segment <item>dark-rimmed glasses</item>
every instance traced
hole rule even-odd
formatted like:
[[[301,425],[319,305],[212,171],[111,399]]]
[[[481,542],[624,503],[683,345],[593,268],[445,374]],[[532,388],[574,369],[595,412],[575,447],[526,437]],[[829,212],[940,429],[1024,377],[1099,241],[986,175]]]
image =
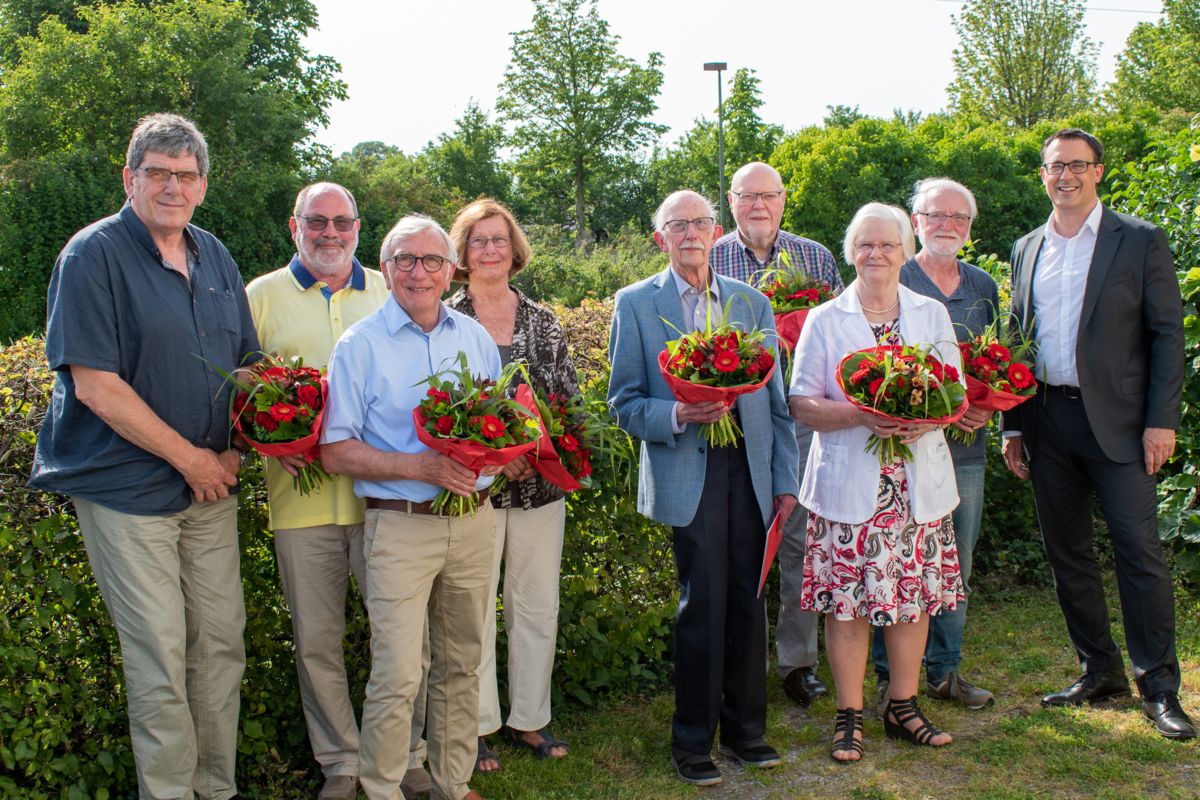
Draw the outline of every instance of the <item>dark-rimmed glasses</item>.
[[[420,261],[424,270],[428,273],[436,273],[443,269],[449,259],[435,254],[427,254],[423,256],[418,256],[408,253],[399,253],[386,260],[393,263],[397,269],[403,272],[410,272],[414,270],[417,262]]]
[[[753,205],[756,201],[760,199],[765,203],[775,201],[782,197],[784,193],[783,189],[763,192],[746,192],[730,191],[736,197],[739,204],[746,205]]]
[[[138,168],[151,183],[158,185],[165,185],[173,175],[181,186],[192,188],[198,185],[202,176],[199,172],[192,170],[184,170],[176,171],[160,167],[140,167]]]
[[[1077,175],[1085,172],[1088,168],[1103,163],[1098,161],[1074,160],[1068,162],[1055,162],[1043,163],[1040,167],[1052,176],[1058,176],[1064,173],[1064,169],[1069,168],[1070,172]]]
[[[356,217],[338,217],[330,218],[318,215],[308,216],[300,215],[296,215],[296,218],[302,220],[310,231],[317,232],[324,231],[331,221],[338,232],[347,232],[353,229],[354,225],[358,218]]]

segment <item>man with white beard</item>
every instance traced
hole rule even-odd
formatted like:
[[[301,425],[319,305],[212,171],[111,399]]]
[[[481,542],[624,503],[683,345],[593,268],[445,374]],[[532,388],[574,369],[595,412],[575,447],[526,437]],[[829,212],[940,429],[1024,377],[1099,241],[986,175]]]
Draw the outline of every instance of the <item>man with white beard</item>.
[[[351,478],[335,475],[306,497],[293,487],[292,475],[303,463],[302,458],[266,459],[270,521],[284,593],[291,614],[302,703],[313,753],[326,778],[318,800],[353,800],[357,795],[359,732],[349,694],[343,650],[348,575],[353,574],[360,592],[365,592],[364,502],[354,494]],[[306,366],[325,369],[336,341],[347,328],[379,308],[389,295],[381,272],[363,267],[354,256],[360,226],[355,199],[347,189],[334,183],[315,183],[299,191],[289,225],[298,252],[287,266],[255,279],[246,289],[263,351],[286,358],[301,356]],[[429,792],[430,777],[422,766],[424,745],[420,738],[424,720],[423,691],[414,716],[413,749],[403,790],[411,797]]]
[[[917,181],[911,201],[912,221],[921,243],[921,250],[901,267],[900,282],[908,288],[945,304],[960,342],[970,341],[997,317],[999,301],[997,285],[988,273],[956,258],[967,240],[977,211],[974,195],[964,185],[944,177]],[[979,535],[983,505],[986,436],[981,430],[991,417],[991,412],[971,407],[955,427],[978,434],[972,445],[948,441],[961,503],[952,514],[964,591],[968,591],[973,552]],[[955,702],[975,711],[994,703],[993,693],[969,683],[959,673],[967,606],[964,601],[954,610],[931,617],[924,660],[926,671],[926,693],[930,698]],[[886,706],[889,680],[887,657],[881,635],[874,636],[873,659],[878,679],[877,707]]]

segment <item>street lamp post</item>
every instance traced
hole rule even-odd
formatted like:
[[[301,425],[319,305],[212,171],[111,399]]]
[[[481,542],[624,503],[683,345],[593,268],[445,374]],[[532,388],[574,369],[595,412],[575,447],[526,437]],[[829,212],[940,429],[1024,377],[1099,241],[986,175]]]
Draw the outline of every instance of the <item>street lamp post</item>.
[[[709,62],[704,64],[704,71],[715,71],[717,75],[718,97],[718,159],[719,181],[719,224],[725,227],[726,207],[726,194],[724,186],[724,153],[723,130],[723,105],[721,72],[727,69],[727,62]]]

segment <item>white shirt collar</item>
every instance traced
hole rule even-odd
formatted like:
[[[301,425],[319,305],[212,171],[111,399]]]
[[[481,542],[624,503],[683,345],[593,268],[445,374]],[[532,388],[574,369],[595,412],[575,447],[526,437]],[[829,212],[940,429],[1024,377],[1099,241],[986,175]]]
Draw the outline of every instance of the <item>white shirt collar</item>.
[[[1086,228],[1090,230],[1092,236],[1097,236],[1100,221],[1103,211],[1103,205],[1098,199],[1093,209],[1089,214],[1080,230],[1076,235],[1077,236]],[[1046,235],[1056,237],[1063,240],[1075,237],[1065,237],[1059,234],[1054,224],[1054,216],[1052,211],[1046,225]]]

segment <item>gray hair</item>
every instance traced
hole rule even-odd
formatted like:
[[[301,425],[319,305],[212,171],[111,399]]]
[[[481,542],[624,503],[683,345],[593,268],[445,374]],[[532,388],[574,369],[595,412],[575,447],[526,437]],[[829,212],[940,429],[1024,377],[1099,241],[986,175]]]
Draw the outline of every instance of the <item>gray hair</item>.
[[[209,171],[208,147],[205,138],[192,121],[173,113],[156,113],[141,117],[132,133],[126,156],[126,166],[133,171],[139,168],[148,152],[161,153],[173,158],[191,154],[195,157],[199,174],[205,177]]]
[[[913,213],[924,212],[925,204],[930,196],[938,191],[949,190],[958,192],[966,202],[969,208],[969,213],[972,220],[976,218],[978,213],[976,201],[972,192],[962,184],[949,178],[943,177],[921,179],[914,184],[914,191],[909,202],[910,208]]]
[[[678,190],[668,195],[662,202],[655,212],[653,219],[654,231],[659,232],[663,231],[663,226],[670,220],[666,220],[666,208],[674,201],[684,196],[689,196],[702,202],[706,207],[707,215],[716,220],[716,211],[712,202],[702,195],[692,190]]]
[[[309,197],[320,194],[326,191],[339,191],[345,195],[351,205],[354,217],[358,217],[358,210],[357,203],[352,193],[345,187],[339,184],[331,182],[317,182],[308,185],[301,189],[297,195],[294,206],[293,216],[298,216],[303,208]]]
[[[901,207],[877,202],[870,202],[859,208],[846,230],[843,247],[843,254],[847,264],[854,265],[853,257],[855,240],[860,228],[869,220],[879,220],[891,222],[897,226],[903,252],[906,258],[912,258],[916,250],[916,242],[909,215]]]
[[[380,262],[385,262],[392,254],[392,249],[407,239],[428,232],[436,233],[444,243],[449,261],[454,265],[458,261],[456,249],[452,240],[443,228],[434,220],[430,217],[422,214],[411,214],[401,218],[385,236],[380,252]]]

